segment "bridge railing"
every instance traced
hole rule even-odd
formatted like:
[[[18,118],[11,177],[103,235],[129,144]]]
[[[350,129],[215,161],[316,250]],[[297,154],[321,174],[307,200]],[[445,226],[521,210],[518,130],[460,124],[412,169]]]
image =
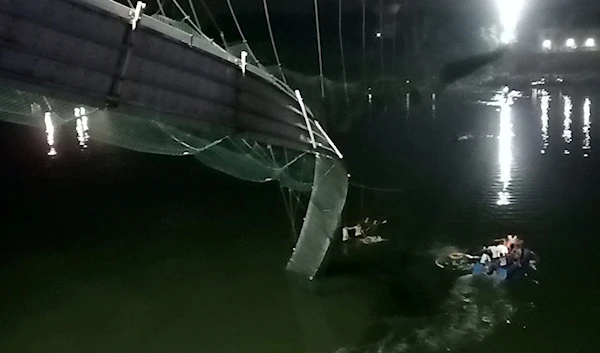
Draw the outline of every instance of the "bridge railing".
[[[197,31],[181,22],[158,15],[153,16],[143,15],[139,23],[140,26],[146,27],[184,43],[191,47],[195,47],[236,65],[240,66],[240,58],[233,55],[219,45],[212,39],[204,34]],[[120,17],[127,21],[131,19],[131,13],[132,9],[128,7],[111,0],[75,0],[104,10]],[[294,90],[282,81],[262,68],[248,63],[246,67],[247,71],[269,82],[300,104],[297,99]],[[306,107],[308,114],[314,119],[314,115],[310,108]]]

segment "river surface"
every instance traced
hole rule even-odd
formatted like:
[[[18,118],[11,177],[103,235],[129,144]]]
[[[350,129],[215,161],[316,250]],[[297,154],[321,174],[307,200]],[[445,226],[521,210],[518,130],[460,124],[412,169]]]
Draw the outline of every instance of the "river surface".
[[[292,247],[290,227],[277,186],[247,183],[213,171],[187,157],[170,157],[136,153],[88,140],[84,122],[72,122],[52,131],[2,123],[0,131],[3,218],[0,227],[0,351],[10,353],[33,352],[212,352],[313,352],[504,352],[508,349],[533,352],[593,352],[600,343],[600,266],[596,258],[600,244],[600,154],[594,153],[600,140],[600,95],[595,88],[564,88],[522,92],[523,98],[505,99],[490,91],[450,94],[435,101],[435,108],[413,108],[409,114],[391,109],[375,109],[371,117],[371,138],[340,138],[348,153],[348,163],[353,183],[392,189],[376,191],[351,186],[344,222],[348,224],[368,215],[389,220],[381,235],[390,241],[370,246],[334,246],[325,275],[310,283],[299,282],[283,271]],[[537,272],[501,284],[474,280],[465,274],[435,267],[434,258],[450,249],[475,250],[508,233],[518,234],[541,258]]]

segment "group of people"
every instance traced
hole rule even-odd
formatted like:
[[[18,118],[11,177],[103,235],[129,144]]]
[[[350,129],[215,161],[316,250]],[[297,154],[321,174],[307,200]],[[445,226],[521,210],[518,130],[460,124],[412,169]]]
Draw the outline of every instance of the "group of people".
[[[354,238],[360,242],[367,244],[377,243],[387,240],[383,238],[378,234],[379,226],[386,224],[387,220],[380,221],[376,219],[372,220],[368,217],[363,220],[357,224],[353,226],[347,226],[342,228],[342,241],[345,242],[349,241]]]
[[[479,272],[488,274],[499,273],[507,274],[524,265],[525,264],[530,264],[531,253],[528,249],[524,248],[524,241],[520,239],[515,235],[509,235],[505,238],[497,239],[495,240],[496,244],[489,246],[483,248],[483,252],[479,260],[479,265],[474,272]]]

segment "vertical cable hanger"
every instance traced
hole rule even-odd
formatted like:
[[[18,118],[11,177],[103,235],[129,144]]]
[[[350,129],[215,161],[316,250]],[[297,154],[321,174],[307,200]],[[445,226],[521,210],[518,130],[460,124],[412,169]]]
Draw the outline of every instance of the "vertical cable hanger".
[[[280,72],[280,74],[284,83],[287,84],[286,76],[285,76],[280,59],[276,45],[270,19],[268,7],[267,2],[267,0],[263,0],[263,6],[269,33],[272,46],[277,65]]]
[[[384,38],[383,31],[384,33],[383,24],[383,0],[379,0],[379,20],[381,36],[380,37],[380,55],[381,75],[381,79],[380,77],[382,90],[383,92],[384,84],[383,80],[385,76],[384,71]]]
[[[323,100],[325,97],[324,79],[323,70],[322,50],[321,45],[320,24],[318,6],[318,0],[314,0],[314,4],[315,18],[316,26],[317,42],[318,48],[319,68],[320,76],[321,92],[321,96]]]
[[[343,76],[344,88],[346,102],[346,106],[349,107],[349,101],[348,88],[347,75],[345,61],[344,47],[343,43],[342,10],[342,0],[338,0],[339,7],[338,5],[339,12],[338,10],[339,19],[338,23],[339,31],[339,39],[341,59]]]

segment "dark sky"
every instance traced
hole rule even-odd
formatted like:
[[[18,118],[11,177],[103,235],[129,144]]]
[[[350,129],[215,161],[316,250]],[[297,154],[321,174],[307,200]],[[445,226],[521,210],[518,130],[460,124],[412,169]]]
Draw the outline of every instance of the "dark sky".
[[[313,0],[267,0],[268,5],[270,10],[275,12],[298,13],[307,13],[313,11]],[[236,11],[242,11],[263,10],[263,0],[231,0],[233,6]],[[222,12],[227,10],[226,0],[204,0],[213,12]],[[361,6],[362,0],[342,0],[343,8],[355,8]],[[328,7],[338,6],[338,0],[319,0],[319,6]],[[366,0],[369,6],[379,5],[379,0]],[[401,2],[398,0],[384,0],[385,3]],[[188,1],[186,0],[178,0],[181,1]]]
[[[497,0],[341,0],[343,10],[355,10],[360,8],[363,1],[366,1],[367,7],[372,11],[378,13],[380,4],[383,4],[385,11],[390,12],[404,2],[417,4],[423,8],[448,6],[452,8],[462,8],[467,9],[476,4],[479,8],[484,3],[489,3],[490,8],[494,8]],[[600,5],[600,0],[525,0],[527,10],[536,12],[544,8],[561,7],[567,11],[571,9],[575,12],[588,11],[599,11]],[[314,10],[313,5],[313,0],[267,0],[269,8],[272,13],[304,14],[312,14]],[[263,11],[263,0],[230,0],[234,9],[238,13],[253,11]],[[212,13],[217,16],[229,13],[226,0],[204,0]],[[325,14],[337,13],[338,0],[318,0],[320,10]],[[192,0],[195,4],[198,14],[201,18],[207,16],[200,0]],[[188,8],[189,0],[177,0],[184,8]],[[158,0],[144,0],[152,6]],[[165,4],[174,0],[160,0]]]
[[[313,11],[313,0],[267,0],[270,9],[278,12],[305,13]],[[600,4],[600,0],[524,0],[530,6],[551,6],[570,5],[574,7],[593,7],[597,8]],[[243,11],[260,10],[263,8],[263,0],[231,0],[235,10]],[[409,2],[427,3],[431,6],[446,4],[457,6],[468,4],[474,0],[406,0]],[[204,0],[215,13],[222,12],[227,10],[226,0]],[[360,7],[364,0],[341,0],[344,9],[350,9]],[[320,6],[327,8],[337,8],[339,0],[318,0]],[[368,7],[377,11],[381,0],[365,0]],[[405,0],[383,0],[384,7],[396,4],[401,4]],[[479,2],[489,2],[491,6],[495,6],[496,0],[475,0]],[[187,0],[178,0],[181,2],[187,2]],[[199,2],[199,0],[194,1]]]

